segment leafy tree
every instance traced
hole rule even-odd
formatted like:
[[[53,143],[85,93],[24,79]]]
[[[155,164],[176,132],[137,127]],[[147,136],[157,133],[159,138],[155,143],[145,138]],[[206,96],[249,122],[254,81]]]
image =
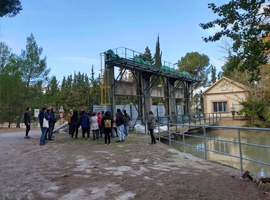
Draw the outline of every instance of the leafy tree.
[[[19,69],[18,61],[18,57],[15,54],[11,53],[11,52],[7,45],[3,43],[0,43],[0,53],[1,51],[0,58],[0,94],[0,107],[4,112],[0,112],[0,122],[9,122],[9,124],[15,121],[17,116],[19,112],[19,110],[18,110],[22,104],[22,96],[23,84],[21,80],[21,73]]]
[[[48,74],[50,71],[50,69],[47,69],[46,62],[46,58],[41,58],[42,50],[43,52],[42,48],[38,47],[38,46],[32,33],[27,39],[26,45],[26,49],[22,51],[21,55],[19,59],[18,64],[20,68],[21,75],[21,79],[23,83],[24,87],[22,91],[23,97],[22,101],[24,105],[21,108],[19,117],[17,122],[17,126],[19,126],[25,107],[28,107],[33,102],[32,100],[36,93],[37,92],[33,90],[35,85],[41,81],[43,82],[47,80]]]
[[[44,93],[44,89],[45,89],[42,81],[38,81],[35,85],[31,86],[31,88],[29,88],[30,92],[29,91],[31,98],[29,100],[29,106],[30,104],[32,108],[40,108],[44,106],[52,106],[55,104],[51,104],[50,98]]]
[[[101,77],[100,79],[100,75],[99,73],[99,77],[94,80],[91,85],[90,91],[89,102],[90,100],[89,105],[95,105],[100,104],[101,100],[101,96],[100,83]]]
[[[208,6],[214,13],[218,14],[219,18],[207,23],[201,23],[200,26],[204,29],[210,29],[218,26],[221,30],[216,32],[213,36],[205,37],[204,40],[206,42],[214,42],[220,40],[223,36],[231,39],[233,43],[232,46],[233,51],[243,62],[239,70],[247,70],[251,72],[251,77],[250,81],[256,80],[260,80],[260,70],[259,66],[267,63],[267,54],[270,48],[270,41],[265,38],[269,38],[270,23],[269,25],[270,5],[265,4],[266,0],[249,1],[251,0],[232,0],[227,3],[221,6],[217,6],[213,3],[208,4]]]
[[[250,71],[246,70],[238,70],[240,69],[243,62],[242,61],[240,57],[233,55],[229,52],[229,55],[226,62],[222,67],[222,76],[224,76],[241,83],[251,88],[254,87],[251,85],[254,85],[250,82],[251,76],[252,76]]]
[[[222,67],[223,75],[227,77],[233,77],[233,75],[235,72],[236,71],[240,71],[238,70],[240,65],[241,65],[241,58],[237,56],[234,56],[230,54],[229,55],[226,62]]]
[[[61,88],[58,99],[59,99],[59,103],[57,104],[63,106],[64,110],[72,109],[76,109],[79,110],[83,109],[87,110],[89,104],[90,86],[89,78],[88,78],[87,74],[82,73],[78,72],[79,73],[74,73],[74,75],[69,75],[66,79],[65,77],[63,78],[61,86],[58,88]],[[94,96],[95,98],[98,96]]]
[[[60,92],[59,88],[58,84],[59,84],[56,78],[56,76],[53,76],[50,80],[46,88],[46,104],[47,104],[55,108],[59,107],[59,90]]]
[[[269,88],[270,82],[270,64],[266,64],[268,65],[263,65],[261,68],[261,79],[260,84],[262,87],[262,88],[264,95],[264,100],[265,98],[270,106],[270,86]]]
[[[243,108],[240,112],[242,115],[243,113],[245,114],[248,121],[248,125],[250,126],[259,127],[270,127],[270,122],[269,105],[263,100],[257,101],[259,100],[254,100],[254,98],[252,96],[245,101],[240,103],[243,107]]]
[[[178,63],[179,71],[186,71],[190,74],[194,76],[196,76],[202,80],[201,85],[205,86],[208,80],[209,68],[209,60],[208,56],[204,54],[200,54],[197,52],[186,53],[185,57],[182,57]]]
[[[4,73],[6,69],[7,64],[11,61],[11,57],[12,55],[11,50],[4,42],[0,42],[0,74]]]
[[[73,108],[72,103],[71,101],[70,103],[70,94],[72,90],[72,88],[73,80],[72,75],[70,75],[66,78],[64,75],[62,82],[61,87],[60,85],[60,90],[59,97],[60,105],[63,106],[64,110],[65,110]]]
[[[1,0],[0,3],[0,17],[2,17],[6,15],[10,17],[13,17],[19,13],[22,9],[21,3],[20,0]]]
[[[43,49],[37,45],[37,44],[33,35],[32,33],[27,39],[26,50],[22,50],[21,59],[21,69],[23,73],[22,78],[27,87],[36,83],[41,80],[46,80],[51,69],[47,69],[46,61],[46,57],[42,58],[41,57]]]
[[[54,96],[59,92],[58,83],[56,76],[53,76],[49,82],[48,86],[47,84],[46,94],[50,96]]]

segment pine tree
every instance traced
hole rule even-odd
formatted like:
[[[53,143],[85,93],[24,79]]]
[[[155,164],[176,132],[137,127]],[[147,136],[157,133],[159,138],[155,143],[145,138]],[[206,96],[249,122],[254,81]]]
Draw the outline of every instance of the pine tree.
[[[145,48],[145,50],[144,54],[140,55],[141,58],[145,61],[149,61],[152,66],[154,64],[154,60],[152,56],[151,51],[148,46]]]
[[[0,17],[6,16],[7,15],[9,17],[13,17],[19,13],[22,9],[21,3],[20,0],[1,0],[0,5]]]

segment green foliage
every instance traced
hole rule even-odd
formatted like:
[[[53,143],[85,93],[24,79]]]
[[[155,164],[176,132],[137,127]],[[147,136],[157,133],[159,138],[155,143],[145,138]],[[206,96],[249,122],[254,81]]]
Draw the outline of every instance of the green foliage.
[[[267,63],[267,54],[270,48],[270,41],[268,40],[270,27],[267,17],[269,17],[270,11],[270,5],[263,4],[267,1],[263,0],[254,1],[246,0],[232,0],[228,3],[221,6],[217,6],[213,3],[207,5],[214,13],[218,14],[219,18],[213,21],[206,23],[201,23],[200,26],[204,29],[209,29],[217,27],[221,29],[212,36],[206,37],[204,39],[205,42],[212,42],[217,41],[224,37],[230,38],[233,42],[232,48],[233,52],[244,62],[241,65],[241,69],[242,71],[246,70],[250,71],[252,75],[250,81],[259,80],[260,76],[259,77],[260,71],[259,66]]]
[[[22,98],[23,96],[21,91],[23,90],[23,86],[22,82],[18,73],[13,71],[7,70],[6,73],[0,74],[0,107],[3,112],[0,113],[0,122],[7,122],[12,123],[10,122],[15,122],[17,118],[21,108],[23,104]]]
[[[245,114],[248,121],[248,125],[250,126],[261,127],[270,127],[270,122],[269,107],[270,105],[265,101],[261,101],[250,98],[249,98],[245,101],[240,103],[243,107],[244,108],[240,110],[240,114]]]
[[[21,3],[20,0],[1,0],[0,3],[0,17],[2,17],[6,15],[9,17],[13,17],[19,13],[22,9]]]
[[[44,85],[47,79],[50,69],[47,69],[46,60],[46,58],[41,59],[42,52],[42,48],[38,47],[38,46],[32,33],[27,39],[26,44],[26,49],[22,51],[21,56],[18,58],[17,63],[20,74],[21,72],[21,77],[20,77],[24,87],[23,88],[21,92],[22,94],[22,98],[21,100],[23,103],[20,109],[19,117],[17,122],[17,126],[19,126],[19,122],[22,120],[22,116],[26,107],[33,107],[29,105],[32,105],[38,100],[34,98],[38,92],[34,90],[37,89],[36,84],[40,84],[41,80]]]
[[[1,78],[0,80],[1,84],[0,88],[1,104],[0,103],[1,109],[6,110],[5,115],[0,118],[4,121],[13,122],[17,121],[17,127],[21,121],[23,113],[26,107],[31,107],[35,106],[42,107],[41,103],[45,102],[43,97],[44,95],[42,89],[45,80],[46,80],[49,69],[46,68],[46,58],[42,59],[40,58],[42,53],[42,48],[39,48],[32,34],[27,39],[26,50],[22,50],[21,57],[11,53],[11,51],[5,44],[1,43],[0,46],[1,53],[0,58],[0,72]]]
[[[251,85],[255,85],[251,82],[250,82],[252,75],[252,73],[246,69],[244,71],[242,68],[242,63],[243,63],[240,57],[238,56],[233,56],[230,52],[226,62],[222,67],[223,73],[222,71],[222,76],[224,76],[236,81],[245,85],[249,87],[254,87]]]
[[[145,49],[145,50],[144,54],[139,55],[139,57],[143,59],[145,61],[149,61],[152,66],[154,64],[154,60],[152,56],[151,51],[147,46]]]
[[[3,72],[7,69],[5,69],[8,63],[10,62],[12,54],[11,52],[11,48],[10,50],[9,48],[4,42],[0,42],[0,74],[5,73]]]
[[[215,83],[217,79],[216,68],[215,67],[211,65],[210,70],[211,68],[211,84]]]
[[[89,105],[99,105],[101,101],[101,97],[100,84],[100,75],[98,78],[91,82],[91,83],[90,93],[89,102],[90,100]]]
[[[154,57],[154,61],[155,67],[160,68],[162,65],[162,54],[160,50],[159,36],[158,36],[156,44],[156,51]]]
[[[23,103],[22,98],[23,84],[21,80],[21,73],[19,69],[18,61],[18,57],[15,55],[11,53],[11,51],[5,43],[0,43],[0,53],[1,51],[0,58],[0,107],[3,112],[0,113],[0,122],[8,122],[10,123],[16,121],[17,116]]]
[[[226,63],[225,63],[223,67],[222,65],[223,75],[227,77],[232,77],[235,71],[239,71],[241,64],[241,58],[237,56],[235,56],[229,55],[229,56]]]
[[[62,83],[60,87],[59,86],[60,90],[58,93],[57,100],[59,106],[63,106],[64,110],[74,109],[75,110],[82,110],[80,109],[88,110],[89,108],[90,103],[99,104],[100,102],[100,90],[99,85],[95,79],[93,83],[90,83],[89,77],[86,74],[78,72],[79,73],[74,73],[74,75],[69,75],[66,79],[66,77],[63,78]],[[98,88],[98,90],[96,93],[96,88]]]
[[[184,71],[188,72],[188,73],[201,79],[202,80],[201,85],[205,86],[208,80],[208,75],[210,71],[209,62],[209,58],[208,56],[204,54],[200,54],[197,52],[190,52],[185,55],[185,57],[182,57],[178,63],[179,71],[183,72]]]
[[[54,108],[60,108],[59,101],[59,94],[60,90],[59,88],[59,84],[55,76],[53,76],[49,81],[47,87],[46,86],[45,97],[45,104],[50,106]]]
[[[27,39],[26,50],[22,50],[22,53],[20,59],[21,64],[22,78],[28,88],[31,85],[35,85],[38,81],[42,80],[46,80],[47,77],[51,69],[47,69],[46,62],[46,57],[42,58],[41,60],[41,56],[43,49],[38,47],[38,46],[32,33]]]
[[[0,107],[4,112],[0,112],[0,122],[17,122],[18,125],[22,120],[22,116],[26,107],[36,108],[40,108],[44,106],[51,106],[57,111],[62,105],[65,111],[71,109],[82,110],[80,109],[88,110],[90,104],[100,104],[100,77],[95,81],[92,68],[92,77],[91,81],[88,76],[79,72],[63,78],[61,85],[54,75],[49,79],[48,77],[49,71],[46,65],[46,57],[42,58],[42,48],[39,48],[32,33],[27,39],[26,49],[22,51],[21,57],[13,54],[6,44],[0,42]]]

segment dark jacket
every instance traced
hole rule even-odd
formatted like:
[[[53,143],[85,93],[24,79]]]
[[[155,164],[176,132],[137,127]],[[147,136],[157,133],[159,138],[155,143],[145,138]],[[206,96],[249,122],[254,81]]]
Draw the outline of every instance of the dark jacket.
[[[150,114],[149,113],[147,120],[148,129],[155,129],[155,125],[156,123],[154,115]]]
[[[31,120],[29,112],[25,112],[24,115],[24,121],[25,125],[30,125],[31,121]]]
[[[125,125],[129,125],[129,121],[131,121],[131,120],[130,116],[126,113],[125,112],[123,118],[124,116],[124,123]]]
[[[42,109],[39,113],[38,117],[39,119],[40,126],[42,129],[43,125],[43,120],[44,118],[48,120],[49,120],[49,116],[46,111],[42,111]]]
[[[116,119],[115,123],[116,121],[116,126],[119,126],[124,124],[124,120],[123,113],[121,112],[117,112],[116,115]]]
[[[54,127],[56,120],[55,116],[53,111],[50,112],[49,125],[50,127]]]
[[[77,115],[72,115],[71,120],[71,126],[75,128],[79,128],[80,124],[80,117]]]
[[[86,114],[83,114],[80,118],[80,123],[82,128],[89,128],[90,127],[90,123],[89,118]]]

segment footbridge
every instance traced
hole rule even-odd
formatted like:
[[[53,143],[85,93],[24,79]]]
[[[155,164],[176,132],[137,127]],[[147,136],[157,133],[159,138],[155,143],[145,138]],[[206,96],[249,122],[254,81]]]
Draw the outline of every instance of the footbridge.
[[[114,113],[115,109],[118,98],[123,97],[131,99],[139,106],[137,108],[141,118],[144,118],[151,107],[153,99],[156,98],[164,102],[167,116],[178,114],[190,114],[191,106],[191,99],[193,90],[200,81],[197,77],[191,76],[188,72],[184,71],[179,72],[174,65],[166,61],[162,61],[162,66],[158,68],[148,60],[144,59],[142,53],[123,47],[111,49],[101,53],[102,83],[101,91],[102,95],[102,104],[110,105]],[[183,108],[181,113],[179,113],[179,105]]]

